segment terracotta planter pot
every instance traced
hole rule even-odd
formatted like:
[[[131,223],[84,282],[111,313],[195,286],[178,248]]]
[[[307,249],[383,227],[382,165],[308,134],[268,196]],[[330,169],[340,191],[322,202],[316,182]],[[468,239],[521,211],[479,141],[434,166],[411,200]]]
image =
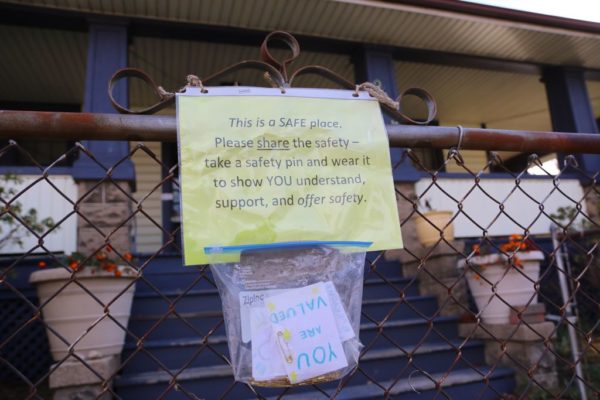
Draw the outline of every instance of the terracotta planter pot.
[[[30,282],[36,285],[44,321],[52,330],[46,328],[52,355],[55,361],[61,360],[67,356],[69,345],[77,341],[104,313],[104,307],[77,284],[69,281],[72,273],[62,268],[52,268],[33,272],[30,277]],[[122,277],[115,277],[113,273],[87,268],[77,273],[77,281],[91,292],[105,305],[110,303],[109,310],[111,317],[126,328],[130,316],[135,286],[134,284],[119,296],[138,274],[133,268],[120,266]],[[105,317],[79,340],[74,348],[77,355],[83,358],[94,358],[121,354],[125,339],[125,331],[110,318]],[[51,331],[56,332],[70,344],[68,345]]]
[[[431,225],[431,223],[444,232],[444,238],[449,241],[454,240],[454,231],[453,224],[448,225],[445,229],[443,229],[451,219],[453,214],[451,211],[431,211],[423,213],[424,217],[417,216],[415,221],[418,240],[424,246],[430,246],[437,242],[440,238],[440,234],[438,230]]]
[[[534,287],[535,282],[539,279],[540,263],[544,258],[542,251],[528,251],[518,253],[518,258],[524,268],[513,268],[507,264],[507,257],[502,254],[493,254],[474,257],[470,259],[471,264],[479,266],[479,273],[469,269],[466,274],[468,285],[484,323],[491,324],[508,324],[511,310],[509,305],[513,307],[536,303],[538,297]],[[466,268],[466,262],[462,259],[459,263],[459,268]],[[492,285],[496,285],[496,296],[492,291]]]

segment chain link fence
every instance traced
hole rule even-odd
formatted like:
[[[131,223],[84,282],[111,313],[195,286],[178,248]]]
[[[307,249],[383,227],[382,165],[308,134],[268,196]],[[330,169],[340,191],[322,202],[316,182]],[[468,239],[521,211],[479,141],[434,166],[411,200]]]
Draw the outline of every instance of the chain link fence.
[[[393,168],[398,171],[410,164],[423,172],[419,182],[395,184],[406,249],[367,254],[360,338],[364,346],[358,368],[339,381],[301,387],[271,389],[249,386],[233,381],[217,290],[207,266],[183,268],[179,256],[179,224],[156,217],[147,204],[152,196],[161,195],[166,184],[177,189],[177,164],[166,164],[145,143],[135,144],[128,156],[109,166],[78,142],[49,165],[40,165],[34,156],[17,141],[10,141],[0,152],[0,160],[20,155],[37,171],[24,187],[1,193],[3,234],[9,234],[11,227],[22,227],[35,242],[17,254],[3,257],[0,272],[0,399],[50,399],[54,388],[65,398],[167,399],[258,398],[384,398],[555,399],[596,398],[600,393],[600,369],[599,294],[600,290],[597,171],[583,171],[574,156],[565,157],[558,173],[548,171],[535,155],[530,156],[525,168],[517,172],[492,153],[484,168],[474,169],[466,164],[459,150],[451,149],[442,164],[432,168],[418,151],[403,148]],[[79,185],[76,197],[65,193],[53,181],[54,168],[68,157],[87,158],[105,173],[102,179]],[[85,301],[74,298],[75,291],[95,304],[99,313],[67,335],[48,319],[47,311],[64,293],[73,296],[60,306],[77,308]],[[34,186],[40,185],[69,205],[70,211],[37,230],[43,214],[30,219],[21,203]],[[74,219],[96,237],[84,244],[88,252],[76,259],[46,247],[48,238]],[[147,193],[132,192],[129,183],[112,178],[120,165],[134,157],[143,158],[161,170]],[[139,219],[149,222],[165,240],[153,254],[129,255],[127,245]],[[125,347],[108,360],[83,349],[89,336],[109,337],[108,328],[116,328],[125,338]],[[64,272],[65,278],[40,299],[29,281],[32,272],[53,267]],[[111,278],[112,295],[94,288],[84,270]],[[99,223],[100,210],[90,208],[91,199],[104,196],[95,207],[108,211],[119,209],[108,224]],[[80,376],[77,391],[61,385],[66,374]],[[122,301],[133,303],[129,322],[118,310]],[[416,233],[430,227],[434,237],[423,245]],[[57,343],[62,350],[49,354],[48,339]],[[451,211],[449,219],[439,219],[433,211]],[[444,173],[450,167],[463,173],[449,177]],[[542,172],[533,178],[527,171],[537,166]],[[517,282],[525,285],[516,301]],[[491,274],[495,260],[500,266],[498,274]],[[540,264],[539,270],[529,273],[530,264]]]

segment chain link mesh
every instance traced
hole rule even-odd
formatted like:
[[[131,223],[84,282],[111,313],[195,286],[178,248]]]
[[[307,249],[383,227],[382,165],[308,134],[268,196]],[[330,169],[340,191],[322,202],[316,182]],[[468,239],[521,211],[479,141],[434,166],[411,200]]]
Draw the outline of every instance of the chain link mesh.
[[[393,169],[400,171],[409,164],[424,172],[418,191],[413,183],[396,183],[396,191],[406,249],[368,254],[360,335],[364,346],[358,368],[340,381],[305,387],[270,389],[247,386],[232,379],[218,292],[206,266],[183,268],[179,259],[179,226],[158,220],[149,209],[148,198],[161,193],[166,183],[177,188],[177,165],[168,165],[144,143],[133,146],[129,155],[109,166],[78,142],[51,165],[42,165],[14,140],[0,150],[0,160],[16,151],[38,170],[32,181],[15,193],[3,192],[1,216],[10,217],[36,239],[36,244],[11,257],[4,257],[0,271],[0,399],[50,399],[51,375],[72,362],[93,379],[96,389],[84,398],[151,399],[258,398],[467,398],[471,399],[514,398],[558,399],[581,398],[581,387],[591,399],[600,395],[600,273],[598,261],[599,229],[597,171],[583,171],[574,156],[566,157],[558,174],[550,174],[535,155],[530,156],[526,170],[512,172],[495,153],[480,171],[469,167],[458,150],[452,148],[441,168],[429,170],[414,150],[406,149]],[[136,269],[136,277],[110,301],[104,301],[74,272],[65,257],[46,247],[47,237],[74,218],[98,235],[83,263],[90,262],[110,245],[119,263]],[[73,341],[64,337],[41,318],[47,304],[70,287],[77,286],[105,310]],[[93,358],[84,358],[74,349],[104,321],[109,321],[125,332],[126,344],[115,369],[98,370]],[[51,228],[36,230],[17,205],[28,190],[45,183],[70,206],[71,211],[53,221]],[[86,186],[74,197],[65,194],[52,180],[53,169],[65,158],[86,157],[104,171],[104,177]],[[120,231],[133,225],[135,220],[146,219],[165,239],[158,250],[131,260],[116,242]],[[84,204],[102,185],[109,185],[129,206],[111,226],[101,226],[86,213]],[[128,183],[113,179],[114,170],[133,157],[143,157],[163,171],[147,193],[132,193]],[[41,261],[70,272],[70,279],[41,305],[27,277]],[[530,278],[521,267],[524,250],[505,247],[506,237],[493,234],[501,223],[545,255],[538,277]],[[522,304],[512,305],[498,289],[512,272],[526,278],[535,289]],[[509,264],[497,279],[490,279],[475,262],[483,248],[505,256]],[[110,309],[135,283],[136,289],[131,319],[126,326]],[[495,295],[479,311],[466,281],[472,275]],[[453,211],[451,220],[443,223],[432,219],[424,206],[433,197]],[[498,302],[510,308],[510,323],[486,324],[484,313]],[[448,166],[462,172],[460,178],[469,188],[457,196],[443,181]],[[414,233],[419,218],[434,229],[435,241],[426,247],[420,244]],[[546,183],[544,194],[529,192],[527,168],[537,165],[545,174],[534,181]],[[67,347],[67,354],[52,362],[45,335],[55,334]],[[483,183],[501,169],[505,191],[501,197]],[[445,228],[450,224],[468,224],[473,235],[451,238]],[[530,211],[527,219],[516,217],[510,204],[515,198]],[[579,181],[583,195],[575,196],[564,182]],[[548,202],[559,197],[563,209],[549,211]],[[549,227],[546,234],[533,234],[540,221]],[[474,198],[482,199],[477,208],[470,205]],[[566,282],[566,302],[560,294]]]

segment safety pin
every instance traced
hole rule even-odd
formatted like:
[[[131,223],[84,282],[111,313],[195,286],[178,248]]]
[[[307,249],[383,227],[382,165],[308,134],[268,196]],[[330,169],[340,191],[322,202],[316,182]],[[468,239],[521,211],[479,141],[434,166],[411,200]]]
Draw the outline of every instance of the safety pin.
[[[289,364],[293,364],[293,354],[287,342],[284,337],[284,333],[282,331],[278,331],[277,334],[277,341],[281,351],[284,356],[285,361]],[[284,350],[284,346],[285,344],[285,348]],[[286,351],[287,349],[287,353],[286,355]]]

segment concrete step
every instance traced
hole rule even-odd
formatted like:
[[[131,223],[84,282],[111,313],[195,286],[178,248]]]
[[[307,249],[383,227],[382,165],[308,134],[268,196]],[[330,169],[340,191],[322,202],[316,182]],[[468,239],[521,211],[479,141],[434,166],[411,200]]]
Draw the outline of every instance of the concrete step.
[[[167,314],[161,313],[155,315],[131,314],[128,329],[139,338],[146,335],[146,340],[164,340],[190,338],[201,338],[210,333],[220,335],[225,335],[225,328],[221,311],[217,309],[204,311],[171,313]],[[437,317],[430,322],[418,315],[408,316],[404,319],[388,320],[379,328],[380,319],[370,320],[371,315],[363,313],[361,317],[361,339],[365,345],[374,341],[377,347],[381,343],[385,345],[386,341],[405,344],[419,342],[423,337],[427,341],[452,339],[457,337],[456,318],[446,317]],[[392,304],[367,304],[367,308],[375,314],[385,314]],[[126,340],[128,343],[137,341],[133,336],[128,335]],[[380,307],[385,311],[377,311],[376,306]],[[407,312],[412,310],[405,308]]]
[[[358,387],[364,385],[376,385],[386,381],[389,387],[390,382],[411,378],[416,381],[419,376],[431,376],[446,373],[452,374],[455,370],[468,370],[485,368],[484,363],[483,343],[478,342],[468,343],[462,347],[460,358],[456,349],[461,342],[453,342],[449,344],[425,344],[417,347],[411,346],[395,349],[369,350],[361,359],[358,371],[344,378],[344,387]],[[317,385],[319,389],[331,393],[336,389],[341,381],[335,381]],[[275,396],[279,393],[277,389],[265,389],[261,388],[257,391],[264,397]],[[300,388],[293,388],[294,393],[309,392],[314,393],[314,387],[308,386]]]
[[[208,266],[195,266],[183,267],[181,257],[170,255],[160,255],[151,258],[143,268],[143,280],[138,281],[136,293],[155,292],[153,286],[160,289],[160,291],[182,291],[192,285],[195,290],[208,289],[216,289]],[[142,256],[138,257],[139,261],[139,265],[143,265],[147,257]]]
[[[221,311],[221,301],[217,289],[208,289],[198,290],[194,289],[184,293],[179,290],[163,290],[159,293],[155,292],[150,292],[136,293],[132,307],[132,316],[147,316],[152,315],[157,316],[161,316],[168,312],[172,306],[174,311],[182,313],[194,312],[200,310],[206,310]]]
[[[138,315],[132,314],[129,321],[128,328],[132,333],[138,337],[147,335],[146,340],[165,340],[191,338],[203,337],[213,331],[216,334],[224,334],[224,326],[222,314],[220,310],[203,311],[149,315]],[[126,342],[134,342],[136,339],[128,335]]]
[[[217,289],[213,288],[200,289],[194,286],[191,290],[173,289],[162,289],[156,290],[140,289],[145,283],[139,282],[136,291],[131,313],[134,316],[161,316],[169,311],[172,305],[173,310],[182,313],[188,313],[200,310],[211,310],[215,311],[221,309],[221,301]],[[413,301],[419,297],[418,289],[416,284],[410,284],[410,280],[402,278],[395,278],[385,281],[378,279],[366,279],[363,289],[363,299],[368,300],[387,298],[390,302],[398,302],[403,294]],[[372,302],[366,304],[377,304]]]
[[[412,279],[399,277],[400,278],[388,278],[384,280],[379,277],[373,277],[372,275],[365,278],[363,290],[363,299],[399,298],[403,295],[406,296],[420,296],[419,292],[418,281]]]
[[[365,275],[367,275],[373,271],[376,271],[377,273],[390,278],[398,277],[402,277],[402,269],[400,263],[397,261],[387,261],[382,254],[383,252],[376,251],[367,253],[365,264]],[[373,268],[369,265],[374,262]]]
[[[181,332],[188,332],[192,330],[180,321],[174,320],[165,320],[143,343],[143,350],[137,350],[139,346],[132,341],[127,343],[123,355],[126,373],[151,371],[162,368],[162,364],[174,369],[183,367],[189,361],[191,366],[223,365],[223,356],[229,356],[223,325],[204,341],[204,335],[199,335],[184,337],[176,337]],[[389,321],[382,325],[383,329],[380,333],[380,327],[372,323],[361,323],[360,341],[372,351],[384,350],[400,346],[404,349],[414,347],[414,343],[435,344],[444,344],[457,338],[456,319],[442,317],[434,320],[434,328],[430,328],[428,323],[420,318],[412,319]],[[195,319],[188,322],[197,323]]]
[[[485,362],[483,343],[474,341],[463,346],[459,357],[456,348],[461,345],[457,340],[449,343],[427,343],[417,346],[402,346],[398,348],[370,349],[361,358],[358,372],[348,379],[349,384],[365,384],[406,377],[415,371],[424,371],[430,374],[456,369],[468,368],[482,366]],[[409,357],[412,356],[412,362]]]
[[[215,288],[214,281],[212,275],[208,266],[195,266],[183,267],[181,256],[169,255],[161,255],[150,257],[139,254],[140,266],[145,260],[149,260],[143,271],[144,280],[139,281],[137,291],[140,292],[154,292],[153,286],[160,288],[160,290],[182,290],[193,284],[195,290]],[[398,278],[402,276],[400,263],[396,261],[387,261],[379,255],[382,252],[371,252],[367,254],[365,265],[365,276],[369,278],[376,278],[377,274],[371,272],[370,262],[376,261],[376,269],[377,273],[387,278]]]
[[[500,398],[505,394],[510,394],[514,390],[515,384],[513,370],[506,368],[497,368],[482,367],[474,369],[455,369],[446,378],[443,373],[432,374],[428,377],[417,373],[410,379],[406,378],[395,381],[389,381],[379,382],[379,385],[371,384],[345,386],[334,398],[342,400],[364,400],[390,398],[406,400],[442,399],[468,400],[466,399],[495,400]],[[332,396],[336,393],[336,388],[324,388],[318,384],[319,391],[310,385],[308,390],[302,387],[288,389],[284,398],[288,400],[301,400],[324,399]],[[279,394],[268,394],[259,387],[257,391],[259,395],[268,400],[272,400],[280,398]],[[440,391],[436,390],[434,380],[440,381],[443,377],[444,380]],[[278,393],[282,393],[282,389],[277,389]],[[248,400],[256,397],[247,397]],[[484,381],[484,375],[488,380]],[[387,394],[383,388],[387,388]],[[179,399],[178,396],[171,399]]]
[[[132,308],[132,314],[135,318],[142,317],[152,317],[159,320],[164,314],[169,313],[171,309],[178,313],[194,313],[200,309],[221,314],[221,301],[216,290],[194,290],[183,294],[171,291],[159,294],[155,293],[137,293]],[[365,315],[377,320],[381,320],[387,316],[391,319],[401,319],[419,317],[428,317],[434,315],[437,310],[437,302],[434,296],[409,296],[403,299],[398,297],[371,299],[364,300],[362,310]]]
[[[144,286],[146,282],[139,282],[132,308],[132,315],[161,315],[167,313],[172,305],[175,311],[184,313],[200,310],[221,310],[221,302],[217,289],[213,288],[198,289],[195,285],[191,290],[177,289],[161,289],[157,291],[148,289],[140,290],[140,286]],[[414,300],[419,297],[417,283],[410,284],[410,280],[403,278],[391,278],[387,282],[380,279],[369,279],[365,281],[363,292],[363,299],[369,300],[386,298],[391,301],[398,301],[402,293]]]
[[[229,354],[226,337],[222,335],[212,335],[205,340],[201,338],[189,338],[154,340],[144,341],[143,346],[139,346],[134,343],[127,343],[122,354],[122,359],[124,367],[122,372],[125,376],[143,372],[159,371],[164,369],[177,370],[184,367],[193,367],[217,365],[225,365],[225,358],[229,358]]]
[[[367,323],[361,324],[360,337],[361,342],[367,347],[374,349],[378,349],[387,348],[391,346],[406,346],[421,343],[431,343],[452,341],[458,339],[458,331],[457,318],[451,317],[437,317],[429,321],[419,318],[388,321],[380,325],[373,323]]]
[[[386,298],[363,300],[362,311],[363,315],[376,321],[380,321],[387,317],[391,320],[407,319],[421,317],[428,318],[435,314],[438,308],[437,299],[433,296],[409,296],[403,299],[397,298]]]
[[[371,350],[362,357],[359,371],[349,378],[348,385],[361,385],[374,386],[370,380],[372,379],[378,382],[394,379],[404,379],[412,373],[415,377],[413,381],[418,381],[418,374],[412,372],[421,370],[429,374],[443,373],[450,369],[455,370],[477,367],[484,362],[482,345],[478,343],[470,343],[464,347],[460,358],[456,361],[457,353],[452,346],[459,346],[458,342],[450,344],[427,344],[416,347],[410,346],[400,349]],[[246,385],[234,383],[231,368],[223,363],[221,365],[209,367],[188,367],[178,375],[176,370],[146,372],[120,376],[115,383],[119,396],[123,399],[154,398],[159,394],[168,393],[164,398],[169,399],[185,398],[185,393],[192,393],[201,398],[220,398],[227,392],[227,398],[253,397]],[[254,388],[263,396],[269,396],[281,393],[282,389]],[[179,391],[169,387],[172,378],[176,374]],[[335,387],[338,382],[319,385],[325,388]],[[293,390],[295,392],[311,390],[310,386]],[[409,361],[408,353],[412,353],[412,361]]]

